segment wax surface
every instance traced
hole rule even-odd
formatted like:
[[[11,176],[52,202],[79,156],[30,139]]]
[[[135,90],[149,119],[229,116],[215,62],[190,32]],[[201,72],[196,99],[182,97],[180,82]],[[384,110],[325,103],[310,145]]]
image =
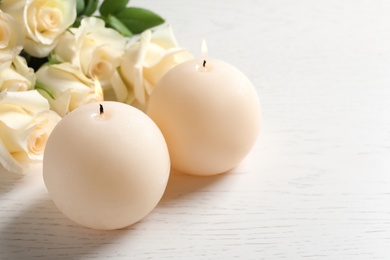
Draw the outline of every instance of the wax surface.
[[[258,97],[252,84],[244,74],[234,67],[225,62],[217,60],[207,61],[206,66],[202,66],[203,60],[193,60],[178,65],[172,69],[160,80],[151,96],[147,113],[157,124],[165,137],[169,150],[172,167],[181,172],[198,175],[211,175],[225,172],[233,168],[248,154],[255,142],[260,128],[260,105]]]
[[[168,180],[170,165],[168,150],[163,136],[155,123],[142,112],[130,106],[115,102],[101,102],[104,109],[104,114],[99,116],[99,103],[94,103],[83,106],[73,111],[63,118],[53,131],[46,145],[43,164],[43,176],[48,191],[54,202],[61,211],[72,220],[84,226],[97,229],[117,229],[133,224],[147,215],[156,205],[162,196]]]

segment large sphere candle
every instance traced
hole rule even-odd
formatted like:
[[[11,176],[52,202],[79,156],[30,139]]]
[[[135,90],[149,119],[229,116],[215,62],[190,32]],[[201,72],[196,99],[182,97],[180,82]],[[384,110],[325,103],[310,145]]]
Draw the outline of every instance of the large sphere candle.
[[[240,71],[228,63],[218,60],[192,60],[180,64],[171,69],[158,83],[150,98],[147,113],[158,125],[166,140],[170,155],[172,168],[184,173],[199,175],[211,175],[225,172],[235,167],[249,152],[254,144],[259,132],[260,124],[260,105],[256,91],[248,78]]]
[[[153,121],[142,112],[135,108],[121,103],[113,102],[102,102],[89,104],[78,108],[65,116],[55,128],[50,136],[45,149],[43,164],[43,175],[45,184],[52,199],[57,206],[67,217],[83,226],[96,229],[118,229],[134,223],[142,219],[154,208],[161,198],[166,186],[170,169],[169,156],[166,143],[159,129]]]

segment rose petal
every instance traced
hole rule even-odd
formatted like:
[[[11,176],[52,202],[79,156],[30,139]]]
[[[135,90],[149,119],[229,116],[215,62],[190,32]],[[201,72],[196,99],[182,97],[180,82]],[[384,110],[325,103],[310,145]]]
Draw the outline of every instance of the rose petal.
[[[172,27],[169,25],[167,26],[155,31],[151,39],[151,42],[157,45],[163,47],[161,48],[168,49],[178,47],[178,46],[177,42],[173,33]]]
[[[47,97],[50,103],[50,107],[61,116],[63,116],[70,111],[71,111],[79,106],[90,102],[97,101],[97,97],[94,93],[94,82],[90,79],[86,77],[83,73],[70,63],[63,63],[59,64],[55,64],[41,67],[36,74],[38,83],[49,91],[54,95],[55,99]],[[48,94],[41,93],[46,96]]]
[[[53,59],[54,59],[60,62],[72,62],[74,58],[74,54],[76,51],[76,41],[74,35],[75,34],[70,31],[75,28],[71,28],[62,35],[60,37],[56,46],[51,54]]]
[[[20,25],[14,17],[9,14],[5,13],[0,9],[0,64],[3,63],[8,62],[20,53],[23,47],[24,41],[24,35],[22,30],[20,30]]]
[[[115,75],[111,80],[114,89],[117,89],[117,96],[125,86],[128,94],[126,102],[130,104],[140,106],[145,108],[147,104],[149,96],[152,92],[154,87],[164,74],[174,66],[183,61],[194,58],[188,51],[178,47],[170,26],[155,30],[152,34],[151,30],[147,30],[141,34],[139,40],[130,44],[125,52],[124,58],[118,70],[119,75]],[[117,97],[122,100],[126,97]]]
[[[117,67],[120,65],[123,51],[121,50],[114,50],[111,46],[107,45],[102,45],[96,48],[95,48],[92,54],[92,58],[90,58],[89,66],[87,75],[92,78],[96,76],[99,80],[103,88],[106,89],[109,87],[111,75],[115,72]]]
[[[147,30],[141,34],[139,45],[134,45],[134,48],[129,47],[130,52],[135,52],[135,56],[136,58],[134,62],[135,64],[135,66],[142,66],[144,62],[146,55],[148,51],[148,47],[150,46],[150,42],[152,35],[150,30]]]
[[[29,115],[27,111],[18,106],[8,104],[2,105],[0,105],[0,123],[2,123],[6,126],[11,129],[11,131],[25,128],[31,121],[31,115]],[[2,129],[2,133],[3,133],[7,130]]]
[[[30,84],[29,83],[26,79],[14,70],[10,68],[8,68],[0,71],[0,91],[7,89],[9,91],[24,91],[28,90]]]
[[[65,1],[61,0],[17,0],[2,0],[0,4],[1,9],[11,15],[22,24],[22,31],[19,25],[19,27],[15,29],[15,32],[20,32],[25,34],[26,43],[24,45],[24,50],[29,54],[35,57],[46,57],[55,46],[58,40],[58,37],[69,27],[73,24],[76,18],[76,0],[69,0]]]
[[[107,59],[114,61],[122,57],[126,43],[126,39],[116,31],[110,28],[106,28],[103,20],[93,17],[87,17],[82,20],[79,28],[73,30],[75,41],[75,49],[72,61],[71,62],[82,69],[85,75],[92,77],[91,72],[92,65],[91,64],[91,57],[94,57],[96,49],[105,46],[104,48],[109,50],[106,55]],[[113,67],[117,67],[116,63]]]
[[[23,173],[23,168],[11,155],[8,151],[1,139],[0,140],[0,164],[7,170],[11,172],[18,173],[20,174]]]
[[[159,46],[153,43],[149,43],[147,51],[143,59],[142,65],[145,67],[151,67],[158,63],[160,61],[164,54],[165,50]]]
[[[48,111],[44,116],[36,119],[37,122],[42,121],[37,124],[28,132],[27,145],[28,150],[27,150],[29,158],[33,160],[42,160],[43,156],[44,148],[50,134],[54,128],[57,123],[62,119],[58,114],[53,111]]]
[[[128,91],[126,85],[127,85],[124,81],[124,80],[121,76],[118,71],[115,71],[112,76],[111,79],[111,84],[114,90],[117,101],[121,102],[125,102],[128,98],[129,93],[132,93]],[[133,97],[134,100],[134,95],[132,95]]]
[[[26,111],[30,114],[28,115],[35,116],[49,109],[49,105],[46,99],[39,94],[37,90],[32,90],[30,91],[16,92],[12,92],[2,91],[0,94],[0,104],[10,104],[21,107]]]
[[[149,67],[145,66],[143,70],[143,73],[145,81],[145,89],[149,96],[152,92],[154,87],[158,82],[164,75],[165,73],[178,64],[193,57],[191,53],[187,50],[183,49],[174,49],[174,50],[167,52],[159,61],[152,66]]]
[[[30,87],[33,87],[35,84],[36,80],[36,76],[34,71],[32,68],[28,67],[27,63],[24,57],[18,56],[16,56],[13,60],[12,64],[15,70],[16,71],[26,79],[28,80]]]

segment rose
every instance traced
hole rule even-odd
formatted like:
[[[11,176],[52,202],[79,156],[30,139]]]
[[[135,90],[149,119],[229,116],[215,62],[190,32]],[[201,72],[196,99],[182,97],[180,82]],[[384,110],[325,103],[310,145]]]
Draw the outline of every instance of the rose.
[[[60,118],[57,114],[49,110],[49,105],[46,99],[35,90],[16,92],[12,92],[5,90],[0,93],[0,164],[10,172],[21,173],[27,168],[30,163],[42,160],[44,148],[46,144],[47,139],[55,125],[59,122]]]
[[[103,98],[95,93],[94,81],[92,79],[88,78],[75,66],[69,63],[61,63],[59,64],[54,64],[42,66],[36,73],[37,79],[36,88],[40,89],[40,93],[48,99],[50,104],[51,109],[57,112],[61,116],[63,116],[74,109],[84,104],[96,101],[99,101]]]
[[[54,47],[57,42],[58,37],[70,26],[73,24],[76,18],[76,0],[2,0],[0,4],[0,9],[12,15],[18,21],[22,24],[26,39],[24,47],[25,51],[31,55],[37,57],[46,57]]]
[[[34,87],[36,78],[33,69],[28,67],[25,59],[20,56],[16,56],[8,66],[3,67],[0,71],[0,91],[6,89],[9,91],[23,91],[30,90]]]
[[[149,96],[152,92],[159,79],[169,70],[176,65],[182,62],[193,58],[192,54],[187,49],[179,48],[170,25],[157,30],[152,33],[149,29],[142,33],[139,41],[132,44],[126,51],[122,62],[119,68],[113,75],[111,79],[112,86],[119,101],[138,106],[142,109],[146,104]]]
[[[99,80],[102,86],[107,89],[110,84],[110,80],[111,76],[120,64],[124,51],[126,43],[126,39],[116,31],[110,28],[106,28],[103,20],[93,17],[89,17],[83,19],[79,28],[72,28],[62,36],[52,54],[52,57],[59,62],[69,62],[80,68],[83,73],[88,77],[92,79],[96,76]]]
[[[20,30],[20,26],[16,20],[9,14],[5,13],[0,10],[0,68],[8,66],[10,61],[21,52],[24,42],[24,36],[23,31]]]

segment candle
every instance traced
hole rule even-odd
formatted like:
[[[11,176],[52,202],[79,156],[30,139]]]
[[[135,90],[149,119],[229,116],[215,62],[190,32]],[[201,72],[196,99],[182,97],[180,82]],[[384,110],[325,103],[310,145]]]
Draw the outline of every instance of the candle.
[[[147,215],[156,205],[162,196],[167,183],[170,167],[169,155],[165,141],[160,131],[153,121],[142,112],[135,108],[121,103],[113,102],[100,102],[85,105],[76,109],[64,117],[55,128],[49,138],[44,152],[43,169],[44,182],[53,201],[62,212],[73,221],[83,226],[96,229],[117,229],[133,224]]]
[[[257,138],[260,127],[260,105],[256,91],[248,78],[240,71],[231,65],[221,60],[213,60],[206,57],[207,51],[203,43],[203,59],[196,59],[179,64],[165,74],[156,86],[150,98],[147,113],[159,127],[163,134],[167,143],[170,155],[172,167],[180,172],[198,175],[211,175],[225,172],[235,167],[251,150]]]

